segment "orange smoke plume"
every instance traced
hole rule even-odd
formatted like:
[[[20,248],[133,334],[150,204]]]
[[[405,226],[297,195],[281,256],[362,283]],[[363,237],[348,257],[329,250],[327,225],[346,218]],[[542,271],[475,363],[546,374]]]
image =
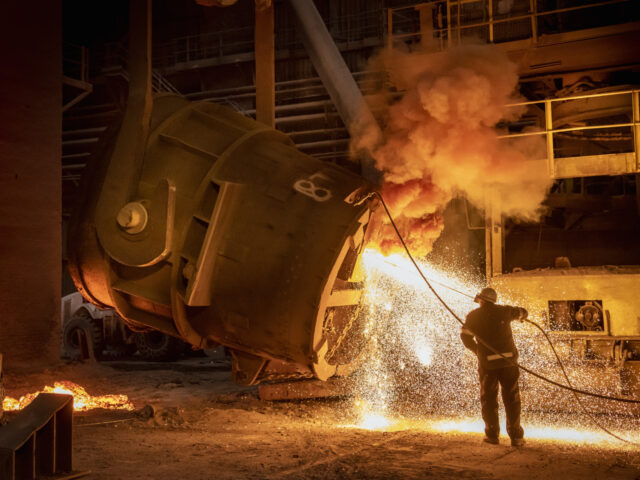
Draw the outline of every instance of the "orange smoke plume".
[[[444,227],[439,213],[454,196],[463,194],[478,207],[483,208],[486,193],[491,190],[499,194],[502,210],[507,215],[531,220],[536,218],[550,182],[544,163],[544,143],[540,138],[530,137],[508,142],[499,139],[494,126],[502,120],[515,120],[524,113],[522,108],[512,108],[507,105],[521,100],[515,92],[518,82],[517,68],[500,49],[488,45],[467,45],[436,54],[406,53],[388,49],[374,60],[376,69],[386,71],[391,87],[404,92],[401,98],[386,109],[382,141],[371,142],[374,136],[364,134],[352,141],[352,150],[369,150],[384,177],[382,192],[407,242],[418,256],[426,255]],[[382,227],[378,247],[386,253],[395,249],[398,244],[393,229]]]

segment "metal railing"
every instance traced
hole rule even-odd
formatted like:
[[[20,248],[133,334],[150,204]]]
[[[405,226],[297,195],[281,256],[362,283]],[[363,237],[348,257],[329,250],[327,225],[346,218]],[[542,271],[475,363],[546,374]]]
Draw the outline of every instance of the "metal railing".
[[[67,42],[63,42],[62,58],[63,60],[63,75],[82,82],[89,82],[89,52],[87,48],[83,46]]]
[[[179,64],[193,62],[206,59],[229,57],[252,54],[254,50],[254,26],[247,26],[231,29],[221,30],[174,38],[168,41],[154,44],[153,49],[153,63],[156,68],[166,68]],[[365,39],[378,38],[382,43],[385,30],[385,17],[382,9],[361,12],[349,15],[342,15],[337,18],[327,22],[327,27],[337,44],[359,42]],[[275,47],[276,51],[301,48],[301,43],[293,25],[276,27],[275,34]],[[118,45],[114,44],[109,48],[117,50]]]
[[[555,152],[556,148],[556,136],[569,134],[577,132],[585,132],[602,130],[619,132],[623,129],[628,129],[632,142],[632,149],[603,155],[621,155],[632,156],[633,162],[632,166],[627,165],[628,171],[623,173],[633,173],[640,172],[640,90],[636,89],[625,90],[602,92],[541,100],[521,102],[507,105],[511,108],[534,107],[542,107],[544,122],[544,127],[536,131],[526,131],[503,134],[498,137],[503,140],[535,136],[544,136],[546,143],[546,158],[549,175],[554,178],[558,177],[556,166],[556,159],[570,157],[558,157]],[[581,121],[581,125],[554,127],[554,119],[553,106],[558,103],[609,97],[612,98],[617,96],[621,97],[628,102],[624,110],[631,117],[631,121],[619,121],[596,123]],[[606,166],[601,169],[601,175],[612,174],[621,174],[620,170],[608,171]],[[572,155],[571,158],[579,162],[580,157],[588,158],[594,155],[587,154],[585,155]],[[608,117],[617,120],[621,115],[614,115]],[[589,136],[583,136],[581,140],[590,140]],[[626,102],[617,102],[622,103],[623,107]]]
[[[127,68],[128,64],[125,50],[121,43],[117,44],[111,44],[108,50],[108,60],[105,64],[105,68],[103,69],[103,73],[111,71],[121,76],[129,82],[129,74]],[[178,94],[182,93],[155,68],[152,71],[152,88],[154,92],[166,92]]]
[[[83,46],[67,42],[63,42],[63,48],[62,55],[63,63],[62,67],[63,73],[62,82],[66,85],[72,86],[77,93],[71,98],[64,96],[62,110],[64,112],[80,102],[92,92],[93,87],[89,81],[89,56],[88,49]]]
[[[530,39],[535,43],[541,33],[557,33],[579,29],[569,25],[563,26],[555,23],[554,17],[591,10],[590,21],[598,26],[610,25],[616,23],[635,21],[626,15],[624,9],[611,19],[599,18],[597,9],[615,6],[632,6],[634,0],[608,0],[562,8],[547,9],[539,5],[540,0],[515,0],[508,12],[499,12],[497,0],[436,0],[403,7],[391,8],[387,9],[387,43],[390,48],[401,42],[407,44],[430,43],[432,48],[440,49],[460,43],[463,36],[475,36],[490,43],[499,43],[517,40]],[[432,9],[427,18],[433,21],[426,32],[420,26],[427,24],[419,18],[424,9]],[[433,38],[422,38],[425,33]]]

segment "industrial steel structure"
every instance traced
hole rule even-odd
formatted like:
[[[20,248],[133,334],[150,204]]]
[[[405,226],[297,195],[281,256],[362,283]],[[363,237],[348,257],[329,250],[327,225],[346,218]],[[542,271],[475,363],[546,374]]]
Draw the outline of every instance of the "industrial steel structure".
[[[640,172],[636,44],[640,41],[640,16],[631,1],[613,0],[574,5],[536,1],[441,0],[419,4],[399,2],[320,4],[320,14],[311,3],[278,4],[255,11],[255,24],[160,40],[145,52],[149,80],[142,95],[183,92],[183,97],[159,95],[154,105],[148,141],[134,154],[136,167],[119,166],[121,138],[100,145],[99,157],[114,159],[89,185],[79,235],[71,260],[76,281],[96,303],[115,306],[134,325],[152,327],[184,338],[199,347],[215,340],[235,348],[237,379],[250,383],[280,375],[330,377],[340,362],[327,366],[358,305],[356,256],[362,247],[370,213],[367,206],[355,204],[370,185],[349,170],[375,181],[375,171],[353,165],[348,147],[356,113],[366,107],[368,96],[384,85],[384,77],[367,69],[366,60],[379,47],[420,49],[424,63],[440,50],[474,39],[496,44],[519,66],[521,92],[528,98],[525,117],[517,124],[501,124],[503,141],[534,134],[546,139],[548,175],[556,182],[545,202],[549,213],[540,225],[522,224],[502,217],[499,199],[488,192],[484,246],[487,280],[514,295],[533,295],[534,310],[558,336],[581,341],[585,351],[609,351],[621,370],[634,372],[640,334],[633,288],[638,280],[638,249],[613,255],[611,244],[598,252],[576,241],[593,205],[603,213],[610,206],[618,213],[602,224],[616,246],[622,230],[631,244],[638,238],[638,176]],[[65,123],[70,126],[63,138],[66,186],[71,198],[91,147],[119,115],[117,104],[83,102],[68,110]],[[124,45],[117,42],[98,47],[92,69],[98,86],[128,85],[130,100],[136,77]],[[306,302],[312,309],[302,314],[285,298],[290,287],[278,284],[271,273],[283,268],[319,279]],[[255,85],[242,85],[243,72],[222,82],[217,72],[255,62]],[[322,272],[294,265],[299,257],[321,258]],[[322,248],[315,241],[305,247],[301,238],[317,238],[319,224],[327,237]],[[285,244],[277,225],[298,225]],[[255,196],[259,184],[265,197],[283,202],[280,209]],[[249,120],[251,116],[288,134],[288,138]],[[557,238],[553,245],[540,245],[549,228]],[[561,233],[551,224],[558,214],[566,217]],[[217,101],[227,108],[204,103],[190,103],[184,99]],[[129,105],[120,135],[131,126]],[[150,113],[150,103],[137,113],[136,122]],[[569,257],[569,263],[555,268],[556,257]],[[375,108],[364,123],[375,126]],[[251,307],[248,298],[257,299],[261,313]],[[117,202],[104,196],[119,189]],[[536,258],[526,257],[537,240]],[[586,262],[582,251],[597,252]],[[299,48],[296,34],[300,34],[306,49]],[[271,264],[264,259],[272,243]],[[291,372],[281,361],[298,365]],[[192,88],[198,75],[200,88]]]

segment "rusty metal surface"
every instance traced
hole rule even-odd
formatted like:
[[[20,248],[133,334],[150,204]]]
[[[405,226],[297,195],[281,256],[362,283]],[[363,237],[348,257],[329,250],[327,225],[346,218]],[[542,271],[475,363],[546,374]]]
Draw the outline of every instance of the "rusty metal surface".
[[[166,236],[163,229],[145,228],[142,232],[131,234],[121,228],[119,242],[130,242],[127,260],[109,254],[95,233],[101,221],[117,225],[117,212],[105,220],[97,212],[95,198],[106,188],[111,149],[106,147],[102,157],[95,159],[94,170],[105,172],[94,176],[74,228],[75,237],[70,239],[70,263],[76,284],[87,298],[115,308],[127,321],[177,335],[199,348],[212,341],[262,359],[288,361],[312,370],[322,380],[334,375],[340,365],[330,362],[336,341],[342,342],[341,329],[348,328],[354,308],[360,301],[361,280],[355,267],[366,239],[371,212],[367,204],[356,203],[371,186],[362,177],[340,167],[321,162],[296,150],[288,137],[227,108],[206,102],[191,103],[179,97],[166,95],[156,98],[139,183],[132,199],[144,205],[152,199],[160,182],[171,183],[175,189],[175,214],[170,221],[173,233],[166,257],[150,265],[138,237]],[[248,355],[237,355],[237,378],[249,383],[258,382],[262,361],[245,361]],[[328,334],[327,322],[333,318],[332,333]],[[153,214],[150,208],[149,224],[153,226]]]
[[[262,400],[288,400],[339,397],[351,395],[353,383],[353,380],[346,378],[333,378],[327,381],[311,380],[294,381],[290,382],[267,384],[263,384],[258,387],[259,395]]]
[[[69,267],[77,287],[85,298],[101,306],[113,306],[132,328],[148,327],[179,337],[202,349],[213,342],[234,350],[234,378],[242,383],[255,384],[268,361],[277,360],[293,363],[325,380],[335,374],[341,365],[330,362],[353,322],[354,307],[360,302],[356,263],[363,247],[371,214],[367,205],[357,202],[373,187],[359,175],[300,153],[287,136],[226,108],[205,102],[191,103],[179,96],[151,96],[151,0],[131,1],[130,54],[131,81],[127,107],[118,135],[101,145],[85,172],[82,203],[69,229]],[[350,86],[356,83],[347,75]]]
[[[50,477],[55,478],[59,475],[72,473],[72,433],[73,397],[69,395],[41,393],[35,400],[21,411],[8,423],[0,428],[0,477],[4,480],[20,480]]]

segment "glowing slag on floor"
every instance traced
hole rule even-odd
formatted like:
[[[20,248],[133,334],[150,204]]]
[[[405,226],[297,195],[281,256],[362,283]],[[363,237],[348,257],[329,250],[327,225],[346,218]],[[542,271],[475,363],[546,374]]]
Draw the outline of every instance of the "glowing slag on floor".
[[[553,426],[547,425],[524,424],[524,428],[528,439],[549,440],[577,443],[594,443],[609,442],[615,440],[604,432],[590,429]],[[465,418],[463,419],[449,419],[437,420],[431,423],[429,428],[434,431],[445,432],[476,433],[479,434],[484,434],[484,424],[482,420],[478,418]],[[503,421],[501,425],[502,432],[506,432],[506,426]]]
[[[386,407],[379,402],[373,405],[366,400],[358,399],[355,402],[354,406],[357,410],[357,423],[346,425],[344,427],[368,430],[386,430],[396,424],[398,422],[386,415]]]
[[[390,426],[393,422],[391,420],[380,414],[366,414],[361,421],[357,426],[358,427],[363,429],[372,430],[383,429]]]
[[[37,397],[39,393],[49,393],[68,394],[73,395],[74,411],[84,411],[101,408],[103,409],[134,410],[135,408],[126,395],[91,395],[81,386],[69,381],[55,382],[53,386],[46,386],[39,392],[30,393],[19,398],[6,397],[3,401],[2,406],[3,410],[7,411],[20,410],[27,406]]]
[[[367,249],[361,257],[366,274],[362,317],[363,336],[366,340],[366,358],[359,370],[357,378],[355,411],[356,421],[348,427],[372,430],[397,430],[413,428],[442,432],[484,433],[484,426],[480,414],[477,358],[464,348],[460,340],[460,325],[436,299],[407,257],[400,255],[385,256],[377,251]],[[615,440],[589,422],[568,392],[558,393],[555,388],[524,374],[521,380],[524,401],[523,422],[526,437],[571,442],[607,443]],[[438,293],[462,320],[476,305],[469,296],[462,295],[444,286],[472,295],[484,286],[474,279],[466,278],[458,271],[445,272],[419,260],[420,267]],[[543,337],[529,325],[513,322],[514,337],[520,352],[520,359],[533,369],[565,383]],[[610,402],[607,406],[609,414],[598,418],[609,428],[637,441],[634,413],[627,405]],[[575,387],[616,395],[615,387],[599,384],[595,376],[586,373],[588,364],[570,351],[567,344],[558,344],[572,360],[573,369],[569,374]],[[504,292],[498,292],[498,303],[512,303]],[[545,412],[541,414],[526,414],[527,407]],[[618,378],[613,371],[610,378]]]

